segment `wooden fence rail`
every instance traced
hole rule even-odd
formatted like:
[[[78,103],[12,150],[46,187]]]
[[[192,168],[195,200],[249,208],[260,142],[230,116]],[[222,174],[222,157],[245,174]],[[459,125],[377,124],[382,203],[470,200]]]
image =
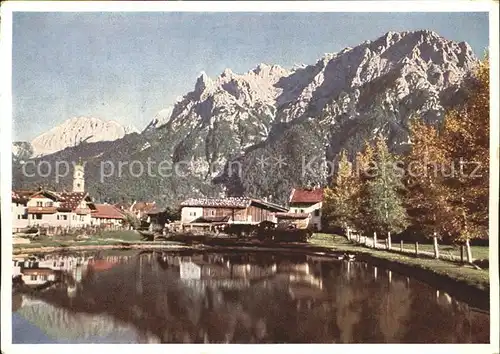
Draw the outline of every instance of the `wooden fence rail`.
[[[363,236],[359,234],[351,235],[351,242],[357,243],[369,248],[383,249],[390,252],[406,254],[412,254],[416,256],[422,256],[427,258],[439,258],[445,260],[464,262],[464,256],[463,247],[460,248],[461,254],[460,256],[453,255],[450,251],[447,254],[439,253],[437,257],[434,252],[425,251],[420,248],[418,242],[413,243],[413,247],[404,248],[404,243],[401,239],[399,249],[390,246],[388,240],[376,241],[375,237],[371,237]],[[412,245],[410,243],[408,246]]]

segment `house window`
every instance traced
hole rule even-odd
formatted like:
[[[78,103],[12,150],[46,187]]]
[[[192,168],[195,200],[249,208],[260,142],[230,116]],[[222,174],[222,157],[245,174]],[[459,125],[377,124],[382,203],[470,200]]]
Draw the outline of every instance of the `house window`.
[[[56,218],[57,218],[58,221],[60,218],[60,216],[58,214]]]
[[[17,215],[17,218],[18,220],[21,219],[21,215]]]
[[[190,212],[190,216],[196,216],[196,212]]]
[[[211,210],[210,213],[211,216],[215,216],[216,215],[216,211],[215,210]]]
[[[304,209],[300,209],[300,213],[304,213]]]
[[[41,220],[42,218],[42,214],[34,214],[36,215],[36,219]]]
[[[43,205],[44,204],[40,201],[37,201],[36,204],[37,207],[42,207]]]
[[[53,206],[53,202],[46,202],[45,205],[47,207],[52,207]]]
[[[62,215],[61,218],[62,216],[62,220],[67,220],[67,215]]]
[[[47,281],[48,280],[48,276],[47,275],[43,275],[41,276],[42,280]]]
[[[37,278],[37,276],[35,275],[31,275],[30,279],[33,281],[35,281]]]
[[[317,208],[314,212],[314,216],[318,217],[319,215],[320,217],[320,210],[318,209]]]

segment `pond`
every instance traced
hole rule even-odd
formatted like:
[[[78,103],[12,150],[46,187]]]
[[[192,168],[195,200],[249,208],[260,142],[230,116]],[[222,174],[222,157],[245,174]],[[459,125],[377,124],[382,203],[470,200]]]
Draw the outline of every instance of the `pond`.
[[[111,251],[107,252],[35,255],[14,260],[13,323],[13,343],[489,343],[489,313],[472,308],[442,291],[400,274],[357,261],[334,260],[323,257],[265,252],[243,253],[209,253],[145,251]]]

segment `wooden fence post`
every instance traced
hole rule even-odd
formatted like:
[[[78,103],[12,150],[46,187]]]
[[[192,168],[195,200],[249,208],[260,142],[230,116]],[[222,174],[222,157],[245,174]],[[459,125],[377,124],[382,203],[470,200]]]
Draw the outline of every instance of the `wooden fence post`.
[[[373,242],[373,246],[375,250],[377,247],[377,235],[375,231],[374,233]]]
[[[433,238],[434,251],[434,255],[436,259],[439,259],[439,253],[438,242],[436,233],[434,233]]]
[[[403,252],[403,240],[401,240],[400,243],[400,251]]]
[[[467,262],[470,263],[472,263],[472,254],[470,245],[470,241],[467,237],[465,246],[466,248]]]
[[[418,242],[415,242],[415,255],[418,256],[419,250],[418,246]]]

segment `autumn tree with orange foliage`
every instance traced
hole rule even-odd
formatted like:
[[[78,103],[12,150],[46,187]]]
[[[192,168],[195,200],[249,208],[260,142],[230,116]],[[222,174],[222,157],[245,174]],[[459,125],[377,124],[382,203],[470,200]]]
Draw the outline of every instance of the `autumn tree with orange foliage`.
[[[444,184],[444,172],[447,162],[443,148],[443,143],[437,128],[424,122],[420,119],[414,119],[410,120],[410,131],[412,147],[410,152],[406,158],[406,176],[407,196],[406,203],[408,212],[414,225],[418,225],[419,229],[428,237],[432,237],[434,241],[434,249],[435,257],[439,259],[439,250],[437,246],[438,239],[446,238],[449,233],[447,219],[449,215],[447,202],[448,198],[448,192]]]
[[[455,173],[451,174],[444,181],[448,195],[450,221],[449,228],[450,235],[459,242],[465,242],[467,248],[468,262],[472,259],[469,240],[476,238],[488,238],[489,176],[489,137],[490,133],[489,124],[490,105],[489,78],[489,61],[486,59],[481,62],[476,70],[471,92],[464,105],[458,109],[452,110],[447,113],[444,121],[442,133],[442,143],[444,155],[450,164],[455,167]]]
[[[447,238],[456,243],[464,243],[467,248],[467,258],[470,263],[472,259],[469,240],[476,238],[488,238],[489,156],[489,61],[485,60],[478,65],[469,96],[461,107],[448,111],[440,129],[414,119],[411,123],[411,133],[412,149],[407,159],[408,203],[413,220],[424,232],[435,238]],[[435,241],[435,252],[437,257],[437,246]]]

